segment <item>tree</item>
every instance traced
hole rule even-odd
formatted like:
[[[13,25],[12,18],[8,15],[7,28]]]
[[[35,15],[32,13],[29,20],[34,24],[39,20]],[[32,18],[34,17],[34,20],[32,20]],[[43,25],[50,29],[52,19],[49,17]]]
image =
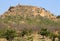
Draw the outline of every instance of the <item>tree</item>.
[[[23,29],[20,34],[21,37],[25,37],[23,36],[28,34],[27,29]]]
[[[58,15],[57,18],[60,18],[60,15]]]
[[[29,30],[25,28],[21,31],[20,36],[23,37],[25,35],[29,35],[27,36],[31,35],[32,31],[32,29],[29,29]]]
[[[4,35],[4,39],[5,37],[8,41],[12,41],[16,35],[17,35],[15,30],[11,29],[7,29],[3,35]]]
[[[43,40],[44,38],[44,36],[48,36],[49,35],[49,31],[45,28],[42,28],[39,33],[40,34],[43,36]]]

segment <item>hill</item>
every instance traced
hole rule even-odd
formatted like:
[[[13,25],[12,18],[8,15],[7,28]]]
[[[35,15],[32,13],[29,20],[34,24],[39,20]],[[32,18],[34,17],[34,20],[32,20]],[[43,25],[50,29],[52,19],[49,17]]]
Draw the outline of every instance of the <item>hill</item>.
[[[12,6],[7,10],[9,11],[7,11],[2,15],[0,17],[0,28],[7,28],[5,27],[12,28],[18,30],[20,30],[24,28],[30,29],[34,29],[32,30],[37,31],[41,29],[39,28],[47,28],[51,31],[56,30],[54,29],[60,30],[60,22],[53,21],[56,20],[56,16],[55,16],[50,12],[46,10],[45,9],[40,7],[41,8],[39,8],[35,6],[30,6],[22,5],[18,5],[16,6]]]

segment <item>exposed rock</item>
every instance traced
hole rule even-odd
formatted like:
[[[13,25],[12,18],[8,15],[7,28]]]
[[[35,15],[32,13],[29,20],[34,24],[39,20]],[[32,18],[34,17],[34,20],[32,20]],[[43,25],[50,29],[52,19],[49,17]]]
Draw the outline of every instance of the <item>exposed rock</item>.
[[[37,15],[44,17],[51,19],[56,19],[56,16],[52,15],[53,14],[43,8],[40,7],[40,8],[34,6],[30,6],[20,5],[16,5],[18,6],[13,7],[15,6],[11,6],[8,10],[8,11],[5,12],[3,16],[12,15],[19,15],[28,16],[26,15],[33,16],[39,16]]]

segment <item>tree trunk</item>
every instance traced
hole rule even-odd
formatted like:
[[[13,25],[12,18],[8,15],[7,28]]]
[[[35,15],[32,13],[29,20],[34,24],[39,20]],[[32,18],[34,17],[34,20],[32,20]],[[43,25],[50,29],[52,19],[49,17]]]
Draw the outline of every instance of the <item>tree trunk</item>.
[[[52,41],[55,41],[55,38],[53,36]]]
[[[58,41],[60,41],[60,38],[58,38]]]
[[[7,40],[10,41],[12,41],[12,39]]]
[[[44,40],[44,35],[43,38]]]

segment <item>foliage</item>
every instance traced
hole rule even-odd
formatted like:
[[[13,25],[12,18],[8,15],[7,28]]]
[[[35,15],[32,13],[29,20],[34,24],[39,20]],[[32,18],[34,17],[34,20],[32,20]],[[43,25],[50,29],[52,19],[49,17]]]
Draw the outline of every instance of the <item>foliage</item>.
[[[50,34],[48,30],[46,28],[42,28],[39,33],[40,34],[43,36],[44,39],[44,36],[48,36]]]
[[[16,34],[17,35],[15,30],[11,29],[7,29],[4,33],[3,35],[5,39],[6,38],[8,40],[13,40],[14,38],[15,36],[16,38]]]
[[[22,36],[23,38],[23,36],[28,34],[26,29],[25,29],[21,31],[20,36]]]
[[[24,37],[22,36],[26,35],[31,35],[32,31],[31,29],[29,30],[25,28],[21,31],[20,36]]]
[[[60,14],[59,16],[56,17],[59,18],[60,18]]]

